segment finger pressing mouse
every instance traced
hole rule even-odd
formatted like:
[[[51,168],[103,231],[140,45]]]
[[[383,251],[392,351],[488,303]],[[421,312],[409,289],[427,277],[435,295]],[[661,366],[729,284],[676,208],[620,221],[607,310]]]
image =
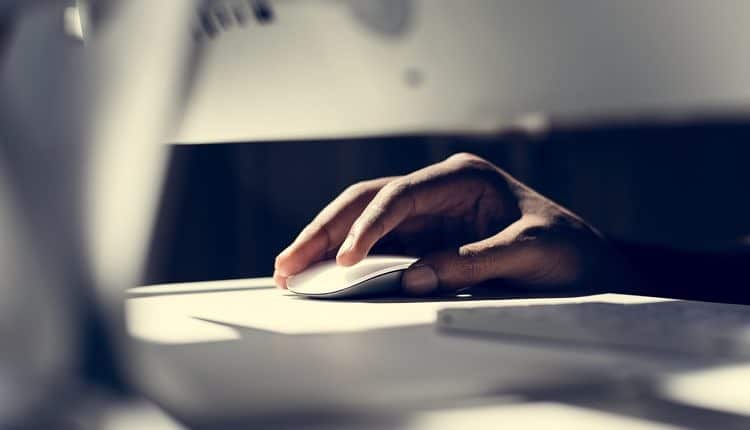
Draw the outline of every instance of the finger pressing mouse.
[[[613,270],[621,268],[618,255],[602,235],[576,215],[526,186],[493,164],[475,155],[462,153],[406,175],[365,181],[349,187],[323,210],[276,259],[274,279],[279,287],[286,288],[289,277],[334,254],[338,266],[347,267],[362,261],[385,236],[396,236],[404,247],[419,249],[419,259],[404,272],[401,281],[404,289],[413,294],[428,294],[440,290],[451,291],[494,280],[536,288],[580,291],[601,288],[598,278],[605,270],[612,279]],[[425,236],[442,240],[421,241]]]

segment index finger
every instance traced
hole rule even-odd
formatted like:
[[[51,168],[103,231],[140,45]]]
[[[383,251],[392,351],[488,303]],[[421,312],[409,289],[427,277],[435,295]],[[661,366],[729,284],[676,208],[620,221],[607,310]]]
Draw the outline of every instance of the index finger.
[[[274,276],[280,286],[285,287],[284,279],[289,276],[300,272],[313,263],[325,257],[327,253],[339,247],[351,225],[382,186],[394,178],[383,178],[375,180],[362,182],[349,187],[324,208],[300,233],[294,241],[276,257]]]
[[[338,263],[345,265],[352,265],[362,260],[378,240],[393,230],[406,220],[415,216],[441,214],[463,215],[475,209],[476,203],[484,193],[488,185],[475,171],[464,169],[465,165],[458,162],[452,157],[442,162],[432,165],[390,182],[381,189],[353,223],[348,235],[341,247],[337,256]]]

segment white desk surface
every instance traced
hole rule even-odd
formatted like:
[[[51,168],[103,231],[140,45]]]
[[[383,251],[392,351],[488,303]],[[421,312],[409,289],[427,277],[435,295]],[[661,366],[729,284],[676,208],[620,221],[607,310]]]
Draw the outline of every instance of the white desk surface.
[[[237,418],[249,423],[292,427],[302,424],[307,428],[391,428],[436,429],[464,427],[495,428],[499,423],[534,428],[554,424],[554,428],[677,428],[705,423],[726,428],[744,428],[750,421],[750,363],[706,363],[612,351],[450,336],[438,333],[432,326],[437,311],[443,308],[591,302],[640,303],[661,300],[655,298],[608,294],[581,297],[489,300],[421,301],[369,301],[347,302],[303,299],[272,287],[271,278],[246,279],[137,287],[128,291],[125,320],[132,339],[132,364],[143,390],[169,410],[198,422]]]

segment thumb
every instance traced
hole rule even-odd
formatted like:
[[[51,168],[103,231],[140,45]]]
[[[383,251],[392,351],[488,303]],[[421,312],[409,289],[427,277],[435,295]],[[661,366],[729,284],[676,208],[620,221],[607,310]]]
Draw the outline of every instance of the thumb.
[[[492,279],[505,279],[532,283],[536,280],[544,278],[551,263],[558,260],[554,255],[562,251],[544,239],[545,228],[522,218],[509,226],[495,236],[451,250],[443,250],[426,255],[409,268],[402,277],[402,285],[405,290],[414,294],[427,294],[438,289],[451,291],[471,286]]]

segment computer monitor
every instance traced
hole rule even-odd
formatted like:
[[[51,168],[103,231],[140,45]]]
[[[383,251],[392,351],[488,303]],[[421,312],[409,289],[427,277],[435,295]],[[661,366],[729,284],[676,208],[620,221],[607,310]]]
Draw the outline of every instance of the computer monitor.
[[[538,124],[547,118],[576,121],[583,118],[620,119],[629,117],[722,114],[747,110],[750,95],[746,77],[750,71],[750,58],[745,52],[750,33],[746,22],[750,6],[741,0],[724,1],[721,8],[707,2],[682,0],[609,2],[593,0],[550,1],[468,0],[395,0],[267,1],[272,10],[272,19],[237,21],[232,13],[246,1],[221,0],[204,3],[197,26],[196,46],[200,51],[189,99],[174,141],[186,143],[286,140],[435,132],[492,132],[519,121]]]

